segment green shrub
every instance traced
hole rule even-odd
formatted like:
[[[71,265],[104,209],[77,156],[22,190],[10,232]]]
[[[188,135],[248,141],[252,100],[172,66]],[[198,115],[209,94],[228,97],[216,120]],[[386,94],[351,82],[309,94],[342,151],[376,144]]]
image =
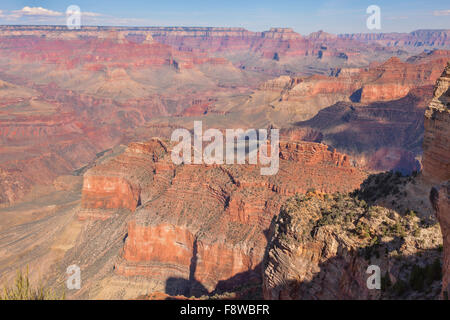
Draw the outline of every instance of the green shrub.
[[[433,263],[427,266],[425,270],[425,272],[426,284],[430,286],[433,281],[438,281],[442,279],[442,269],[440,261],[437,257]]]
[[[424,290],[425,282],[425,276],[424,269],[423,269],[416,265],[414,265],[410,275],[409,284],[412,289],[420,292]]]
[[[410,279],[409,284],[412,289],[419,292],[424,291],[425,287],[429,287],[433,282],[433,281],[437,281],[441,280],[442,276],[442,269],[440,261],[437,257],[433,263],[426,266],[422,268],[416,265],[413,268],[410,275]]]
[[[396,283],[393,285],[392,289],[395,295],[400,296],[404,294],[407,291],[408,287],[407,283],[403,281],[400,279],[398,279]]]
[[[49,289],[45,287],[40,283],[37,287],[33,287],[30,283],[28,270],[28,266],[24,275],[21,270],[18,271],[12,287],[5,286],[3,289],[3,295],[0,291],[0,300],[57,300],[64,299],[64,296],[58,297],[54,294]]]
[[[392,285],[392,283],[389,275],[387,271],[384,276],[381,279],[381,290],[383,291],[387,291]]]

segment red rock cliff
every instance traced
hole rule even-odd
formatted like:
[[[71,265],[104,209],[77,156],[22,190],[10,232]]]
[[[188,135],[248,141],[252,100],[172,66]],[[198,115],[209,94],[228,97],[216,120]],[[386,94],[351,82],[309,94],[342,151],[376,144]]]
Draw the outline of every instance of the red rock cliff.
[[[450,84],[450,65],[449,63],[441,76],[437,81],[434,91],[434,96],[425,113],[425,123],[424,121],[425,130],[423,146],[423,175],[430,183],[439,183],[450,179],[450,110],[449,106],[450,102],[450,94],[449,90]]]
[[[166,290],[169,283],[181,294],[196,295],[207,293],[219,288],[230,288],[245,281],[260,278],[260,265],[267,242],[264,232],[268,227],[273,216],[278,213],[283,199],[298,192],[303,193],[312,188],[325,192],[349,191],[359,186],[366,174],[352,166],[345,155],[329,151],[324,144],[300,142],[280,143],[280,168],[278,174],[271,176],[260,176],[260,165],[192,165],[174,166],[171,161],[169,147],[156,139],[148,143],[139,144],[139,148],[131,146],[122,154],[91,169],[86,173],[83,191],[83,207],[90,213],[93,209],[96,214],[82,214],[83,218],[107,218],[111,215],[99,216],[99,211],[108,212],[111,208],[136,210],[128,226],[128,233],[120,260],[116,265],[117,273],[127,276],[144,276],[153,281],[157,290]]]
[[[441,77],[437,80],[434,92],[434,96],[425,114],[425,133],[423,145],[423,175],[426,182],[439,185],[431,189],[430,198],[441,226],[444,244],[443,279],[442,288],[444,297],[448,297],[450,290],[449,286],[450,268],[450,161],[450,64],[449,62]]]

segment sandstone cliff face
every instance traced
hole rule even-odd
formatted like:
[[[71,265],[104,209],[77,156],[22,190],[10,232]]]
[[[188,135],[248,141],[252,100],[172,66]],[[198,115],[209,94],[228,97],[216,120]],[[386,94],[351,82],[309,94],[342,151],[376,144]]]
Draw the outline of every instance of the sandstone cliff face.
[[[270,232],[271,238],[263,264],[263,291],[265,299],[396,299],[400,298],[421,299],[435,299],[439,295],[440,287],[439,269],[440,265],[440,253],[437,246],[441,243],[438,224],[430,228],[420,226],[419,218],[412,216],[403,216],[394,211],[379,206],[370,206],[356,198],[341,194],[325,195],[310,193],[305,196],[299,196],[289,199],[283,206],[278,217],[271,226]],[[367,285],[367,268],[371,265],[379,266],[381,273],[381,290],[369,289]],[[427,286],[425,291],[423,279],[418,282],[411,274],[418,273],[418,266],[430,271],[430,276],[425,281]]]
[[[443,276],[443,284],[442,289],[444,298],[448,298],[449,291],[450,264],[449,260],[450,252],[450,201],[449,203],[450,155],[450,65],[449,63],[441,76],[437,81],[434,91],[434,95],[425,113],[425,134],[423,146],[424,151],[423,160],[423,176],[426,183],[431,184],[437,184],[437,186],[433,187],[430,194],[430,199],[441,226],[444,243]]]
[[[424,120],[423,114],[432,96],[434,83],[441,73],[450,56],[449,52],[437,50],[423,55],[419,55],[407,62],[392,58],[380,64],[374,63],[366,68],[345,68],[333,70],[330,76],[290,77],[281,77],[267,82],[259,88],[270,99],[270,104],[276,111],[278,116],[285,113],[289,114],[296,127],[302,130],[312,130],[320,133],[323,142],[336,148],[340,151],[351,155],[362,166],[370,170],[398,170],[405,172],[420,171],[419,159],[422,153],[423,126]],[[274,96],[279,91],[279,97]]]
[[[433,98],[428,107],[425,113],[425,132],[423,146],[423,174],[426,180],[432,183],[439,183],[450,179],[450,154],[449,150],[450,142],[450,67],[448,64],[441,76],[437,81],[434,91]]]
[[[154,284],[155,290],[187,295],[199,295],[218,290],[230,289],[239,284],[260,278],[260,265],[267,242],[265,232],[284,199],[298,192],[303,193],[312,188],[325,192],[348,191],[358,187],[366,175],[350,164],[347,156],[327,150],[327,146],[316,143],[280,142],[280,169],[278,174],[273,176],[260,176],[260,165],[193,165],[173,166],[170,156],[171,144],[156,140],[145,143],[130,145],[124,153],[88,170],[84,178],[82,209],[79,214],[80,219],[112,219],[113,208],[135,211],[128,225],[128,232],[120,260],[115,267],[117,273],[126,276],[143,276]]]
[[[96,166],[86,172],[83,179],[82,200],[82,205],[83,209],[79,215],[80,219],[88,218],[91,214],[96,212],[101,215],[102,211],[97,209],[126,209],[134,211],[141,202],[147,200],[145,191],[141,191],[151,182],[150,179],[153,169],[151,165],[164,151],[165,146],[158,139],[149,144],[137,143],[130,144],[123,154],[106,161],[103,166]]]

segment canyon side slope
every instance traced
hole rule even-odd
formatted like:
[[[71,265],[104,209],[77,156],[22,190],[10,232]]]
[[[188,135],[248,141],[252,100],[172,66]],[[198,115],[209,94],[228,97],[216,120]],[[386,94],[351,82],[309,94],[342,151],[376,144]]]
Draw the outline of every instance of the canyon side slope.
[[[432,99],[425,113],[424,163],[423,172],[405,177],[400,173],[392,172],[370,176],[356,192],[346,195],[339,194],[331,195],[309,194],[289,199],[283,206],[277,219],[271,226],[271,240],[264,260],[263,291],[266,299],[448,299],[449,263],[449,181],[449,114],[448,110],[449,96],[449,78],[450,64],[436,82]],[[366,270],[371,264],[380,267],[382,277],[381,290],[369,290],[366,281],[368,277]],[[431,202],[432,210],[428,201],[428,195]]]
[[[80,298],[128,298],[157,291],[171,295],[200,296],[229,291],[236,291],[239,286],[248,285],[258,286],[261,281],[261,263],[267,242],[266,232],[274,215],[278,213],[281,203],[291,195],[314,189],[324,192],[347,192],[358,187],[367,175],[352,165],[347,156],[328,149],[326,145],[309,142],[280,142],[280,168],[278,174],[271,176],[260,176],[261,165],[187,165],[175,166],[170,159],[172,144],[155,138],[148,142],[130,144],[124,152],[92,167],[84,175],[81,206],[77,215],[85,225],[78,244],[67,252],[58,272],[63,271],[66,264],[79,264],[85,277],[83,289],[73,297]],[[115,245],[115,257],[104,239],[109,238]],[[114,284],[130,283],[130,290]],[[118,229],[111,230],[111,225]]]
[[[255,33],[241,28],[150,27],[146,28],[84,27],[78,32],[52,26],[0,26],[0,280],[10,282],[18,269],[30,268],[32,281],[45,280],[50,287],[72,299],[163,297],[306,299],[344,298],[433,299],[447,295],[449,271],[448,175],[449,171],[448,68],[441,74],[450,57],[448,30],[422,30],[408,34],[362,35],[333,35],[321,31],[303,36],[283,27]],[[260,176],[261,165],[173,165],[170,154],[174,144],[167,141],[175,128],[187,128],[192,134],[194,121],[202,121],[204,129],[280,128],[280,169],[275,176]],[[367,291],[365,270],[372,263],[382,268],[383,290]],[[83,285],[80,291],[66,291],[66,267],[75,264],[81,267]],[[368,175],[386,170],[398,170],[409,175],[391,172]]]

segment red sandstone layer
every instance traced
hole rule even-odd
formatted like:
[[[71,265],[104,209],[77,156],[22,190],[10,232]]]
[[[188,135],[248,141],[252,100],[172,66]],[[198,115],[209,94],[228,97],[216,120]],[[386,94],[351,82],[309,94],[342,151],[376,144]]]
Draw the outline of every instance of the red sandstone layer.
[[[89,170],[85,175],[83,190],[83,209],[80,218],[99,218],[85,212],[125,208],[136,211],[130,223],[121,262],[116,265],[117,272],[127,276],[142,275],[153,279],[160,284],[175,278],[188,280],[193,295],[212,291],[218,286],[231,286],[244,279],[259,277],[259,267],[267,241],[264,234],[273,216],[278,213],[281,204],[288,196],[314,188],[322,192],[349,191],[357,188],[366,175],[350,164],[347,156],[329,150],[324,144],[288,142],[280,144],[280,166],[278,174],[271,176],[260,176],[260,165],[189,165],[175,166],[170,162],[170,146],[156,139],[148,143],[139,145],[142,152],[131,146],[124,153]],[[236,276],[234,280],[226,280]]]

